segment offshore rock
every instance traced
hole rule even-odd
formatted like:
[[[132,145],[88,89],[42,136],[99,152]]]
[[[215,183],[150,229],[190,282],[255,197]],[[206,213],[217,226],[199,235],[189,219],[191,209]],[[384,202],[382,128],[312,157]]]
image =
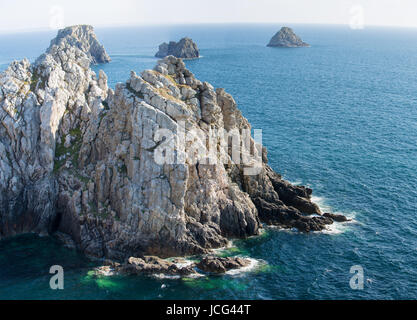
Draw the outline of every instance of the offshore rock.
[[[94,32],[94,27],[87,25],[76,25],[59,30],[57,37],[52,40],[49,48],[47,51],[48,53],[52,50],[53,46],[57,46],[61,48],[70,47],[75,47],[79,49],[87,55],[92,64],[107,63],[111,61],[111,60],[103,46],[98,41]]]
[[[282,27],[281,30],[274,35],[267,46],[272,47],[288,47],[286,48],[295,47],[309,47],[309,44],[306,43],[302,41],[300,37],[297,36],[291,28],[287,27]]]
[[[163,58],[170,55],[178,58],[189,59],[199,58],[200,54],[199,55],[199,50],[196,44],[191,39],[186,37],[177,42],[172,41],[168,43],[164,43],[159,46],[159,50],[154,57]]]

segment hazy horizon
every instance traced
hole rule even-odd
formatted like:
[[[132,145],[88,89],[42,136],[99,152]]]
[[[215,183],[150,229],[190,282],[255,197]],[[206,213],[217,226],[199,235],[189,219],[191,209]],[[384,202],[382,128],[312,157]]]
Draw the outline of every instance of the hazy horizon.
[[[192,26],[207,25],[220,25],[218,26],[225,25],[237,26],[242,25],[270,25],[277,24],[283,27],[283,26],[294,28],[298,26],[321,26],[348,27],[348,24],[324,23],[296,23],[285,21],[281,22],[214,22],[196,22],[184,23],[150,24],[152,23],[146,24],[118,25],[97,25],[85,23],[75,24],[65,24],[62,28],[70,27],[77,25],[90,25],[97,29],[125,28],[155,27],[178,26],[184,26],[188,25]],[[5,35],[10,35],[24,33],[51,32],[56,31],[61,28],[54,29],[48,28],[38,28],[34,29],[17,29],[8,31],[8,30],[0,30],[0,34]],[[408,26],[386,25],[367,25],[367,28],[394,28],[413,29],[417,29],[417,26]]]
[[[97,27],[118,27],[164,25],[211,24],[261,24],[300,24],[347,25],[355,29],[362,29],[368,26],[417,27],[417,21],[414,16],[417,11],[417,3],[412,0],[312,0],[213,0],[209,3],[186,0],[179,0],[172,2],[161,0],[155,0],[150,3],[146,1],[123,0],[115,1],[106,0],[100,1],[88,1],[74,0],[70,3],[60,0],[48,0],[37,3],[27,0],[10,1],[5,0],[0,3],[0,33],[9,33],[54,30],[67,26],[79,24],[88,24]]]

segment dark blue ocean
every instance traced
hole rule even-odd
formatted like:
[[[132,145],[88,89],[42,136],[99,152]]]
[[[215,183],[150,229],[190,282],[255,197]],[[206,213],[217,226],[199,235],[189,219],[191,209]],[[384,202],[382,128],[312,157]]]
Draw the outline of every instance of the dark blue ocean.
[[[242,241],[234,241],[233,246],[221,254],[249,256],[259,261],[258,267],[241,274],[210,277],[174,279],[112,276],[96,276],[92,270],[97,265],[77,252],[62,248],[54,239],[27,235],[0,241],[0,298],[7,299],[309,299],[417,299],[417,29],[370,28],[355,30],[340,26],[292,25],[294,29],[312,48],[288,49],[267,48],[265,44],[282,25],[200,25],[104,29],[96,29],[98,36],[113,60],[110,64],[93,67],[97,71],[101,68],[107,73],[111,87],[128,79],[130,70],[140,71],[155,66],[156,60],[153,56],[161,42],[189,36],[199,44],[203,58],[186,62],[186,66],[200,79],[224,88],[233,95],[244,115],[256,129],[262,129],[264,144],[268,148],[270,165],[290,181],[312,187],[320,205],[326,210],[342,213],[354,219],[353,223],[337,225],[327,232],[307,234],[269,229],[261,236]],[[47,48],[55,32],[0,35],[0,70],[5,69],[12,60],[27,57],[32,61]],[[63,265],[65,272],[65,290],[55,292],[49,288],[49,266]],[[352,290],[349,284],[350,268],[355,265],[362,265],[364,272],[364,290]]]

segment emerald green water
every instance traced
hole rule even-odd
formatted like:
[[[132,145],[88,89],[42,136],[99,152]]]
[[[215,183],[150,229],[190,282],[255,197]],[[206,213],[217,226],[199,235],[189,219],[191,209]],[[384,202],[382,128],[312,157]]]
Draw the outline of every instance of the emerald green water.
[[[209,298],[216,299],[219,294],[232,298],[236,298],[248,291],[255,289],[253,281],[259,274],[272,275],[276,272],[283,272],[282,267],[261,264],[250,273],[234,275],[190,277],[176,278],[163,278],[143,276],[123,276],[119,275],[107,276],[98,275],[94,269],[102,264],[98,261],[92,261],[74,250],[67,249],[61,246],[57,240],[51,237],[45,237],[41,238],[35,235],[24,235],[0,242],[0,299],[188,299],[191,295],[196,298]],[[251,239],[244,242],[238,241],[238,246],[226,249],[218,254],[221,256],[247,255],[251,253],[251,247],[269,238],[266,234],[256,239]],[[51,290],[49,284],[50,278],[49,269],[52,265],[61,265],[64,270],[64,290]]]

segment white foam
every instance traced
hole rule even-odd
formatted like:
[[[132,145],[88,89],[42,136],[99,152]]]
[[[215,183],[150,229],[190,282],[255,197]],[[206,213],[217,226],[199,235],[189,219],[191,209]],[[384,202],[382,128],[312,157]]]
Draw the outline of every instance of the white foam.
[[[158,279],[175,280],[177,280],[183,278],[196,278],[205,277],[206,275],[199,273],[196,270],[196,272],[191,274],[185,275],[170,275],[161,273],[159,274],[152,274],[151,276]]]
[[[197,60],[202,58],[205,56],[200,55],[199,57],[191,58],[182,58],[182,60],[186,61]]]
[[[245,256],[238,255],[237,257],[250,261],[249,265],[246,266],[238,269],[234,269],[230,270],[225,273],[227,275],[234,275],[232,276],[241,275],[250,272],[254,271],[259,267],[263,265],[267,264],[267,262],[263,260],[253,258]],[[217,255],[221,255],[224,251],[229,249],[232,248],[238,248],[234,244],[232,240],[228,241],[227,245],[223,247],[215,249],[211,249],[213,250],[211,251]],[[266,232],[266,230],[262,230],[262,233]],[[252,237],[257,237],[261,235],[256,235],[258,236],[254,236]]]
[[[177,268],[181,269],[182,268],[187,267],[193,264],[194,262],[194,261],[187,259],[183,257],[174,257],[166,260],[172,263],[177,266]]]
[[[249,265],[238,269],[235,269],[227,271],[225,274],[230,275],[239,275],[250,272],[254,271],[262,265],[267,264],[266,261],[258,259],[247,257],[242,257],[240,258],[248,260],[250,261]]]
[[[291,181],[284,178],[284,180],[290,183],[291,185],[298,186],[302,185],[302,181],[300,180]]]
[[[335,222],[331,225],[327,225],[325,230],[315,232],[315,233],[334,234],[332,235],[344,233],[349,230],[349,225],[359,223],[355,219],[357,213],[353,211],[348,213],[336,211],[337,212],[333,212],[332,207],[326,203],[325,198],[316,196],[312,196],[311,201],[317,204],[322,212],[328,212],[333,213],[339,215],[343,215],[350,220],[349,221],[343,222]]]
[[[102,266],[94,269],[95,274],[97,275],[104,276],[106,277],[115,275],[115,270],[112,268],[108,266]]]
[[[287,229],[289,228],[284,228],[281,226],[271,225],[267,225],[266,228],[269,229],[278,230],[276,231],[287,233],[293,233],[291,234],[299,233],[299,231],[295,228]]]
[[[196,273],[193,273],[186,276],[184,277],[191,278],[197,278],[204,277],[207,275],[197,272],[196,270]]]
[[[353,223],[356,223],[356,221],[352,220],[351,221],[343,222],[334,222],[333,224],[329,225],[327,225],[325,229],[321,231],[314,231],[314,233],[319,233],[333,235],[341,234],[349,230],[349,225]]]
[[[312,195],[311,200],[312,202],[317,204],[322,212],[332,212],[332,208],[328,205],[323,197],[313,196]]]
[[[179,279],[182,277],[179,275],[170,275],[164,274],[160,273],[162,274],[152,274],[152,277],[154,277],[158,279],[171,279],[171,280],[175,279]]]

